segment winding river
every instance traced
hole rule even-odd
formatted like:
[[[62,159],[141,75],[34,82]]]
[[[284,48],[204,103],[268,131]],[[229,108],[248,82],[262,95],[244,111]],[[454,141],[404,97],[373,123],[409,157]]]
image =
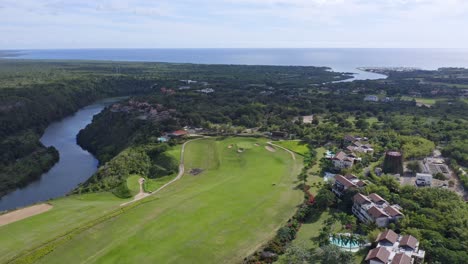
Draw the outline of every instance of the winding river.
[[[53,146],[59,151],[60,159],[50,170],[42,175],[38,180],[31,183],[25,187],[14,191],[3,197],[0,201],[0,211],[9,210],[30,205],[36,203],[63,196],[70,192],[79,184],[85,181],[97,170],[98,162],[93,155],[81,148],[76,142],[76,137],[79,131],[91,123],[93,116],[102,111],[106,106],[124,98],[121,97],[117,98],[109,98],[94,103],[79,110],[74,114],[63,119],[48,126],[40,140],[46,146]]]

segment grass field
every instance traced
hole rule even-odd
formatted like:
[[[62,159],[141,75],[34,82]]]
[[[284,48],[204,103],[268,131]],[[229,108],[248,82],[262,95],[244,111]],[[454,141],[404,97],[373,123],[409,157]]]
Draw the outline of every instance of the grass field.
[[[277,141],[273,143],[288,149],[294,152],[304,156],[308,154],[310,151],[308,146],[305,142],[296,140],[289,140],[285,141]]]
[[[442,100],[444,99],[427,98],[415,98],[407,96],[403,96],[402,95],[401,100],[409,101],[413,101],[411,100],[415,99],[417,103],[420,103],[428,105],[435,105],[438,100]]]
[[[129,189],[132,195],[133,196],[134,196],[139,193],[140,187],[139,180],[141,177],[140,175],[134,174],[136,175],[131,175],[131,176],[127,178],[127,186]]]
[[[295,179],[302,167],[302,159],[292,160],[290,154],[284,151],[270,152],[263,147],[266,143],[264,139],[232,138],[220,141],[210,139],[195,141],[186,145],[185,166],[187,173],[192,168],[199,168],[205,171],[195,176],[188,174],[159,193],[144,200],[145,202],[109,220],[103,222],[72,237],[67,241],[58,245],[51,253],[40,259],[38,263],[136,263],[202,263],[239,262],[274,235],[276,231],[294,212],[302,200],[302,192],[294,189],[296,184]],[[87,195],[86,208],[79,200],[84,197],[65,198],[54,202],[54,209],[41,215],[0,228],[0,263],[26,249],[62,233],[64,229],[69,228],[65,223],[79,224],[89,218],[95,217],[115,208],[122,201],[107,194]],[[228,145],[251,145],[258,142],[260,146],[247,149],[240,154],[235,148],[228,149]]]

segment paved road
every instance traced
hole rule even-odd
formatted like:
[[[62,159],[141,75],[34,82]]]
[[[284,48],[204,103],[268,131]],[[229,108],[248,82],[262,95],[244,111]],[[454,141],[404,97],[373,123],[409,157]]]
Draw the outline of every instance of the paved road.
[[[278,148],[280,148],[286,151],[291,154],[293,160],[297,160],[296,159],[294,152],[293,152],[288,149],[278,145],[274,144],[271,142],[267,142],[268,144]]]

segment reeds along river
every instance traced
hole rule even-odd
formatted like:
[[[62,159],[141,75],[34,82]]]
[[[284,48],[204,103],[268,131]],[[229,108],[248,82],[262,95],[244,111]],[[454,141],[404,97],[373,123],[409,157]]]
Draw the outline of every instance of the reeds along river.
[[[70,192],[79,184],[85,181],[97,170],[98,162],[93,155],[81,148],[76,142],[76,137],[79,131],[84,128],[92,121],[93,116],[99,113],[108,105],[123,98],[109,98],[97,102],[81,109],[72,115],[65,118],[48,126],[40,140],[46,146],[53,146],[59,151],[60,159],[49,171],[45,173],[36,181],[3,197],[0,201],[0,211],[9,210],[30,205],[36,203],[63,196]]]

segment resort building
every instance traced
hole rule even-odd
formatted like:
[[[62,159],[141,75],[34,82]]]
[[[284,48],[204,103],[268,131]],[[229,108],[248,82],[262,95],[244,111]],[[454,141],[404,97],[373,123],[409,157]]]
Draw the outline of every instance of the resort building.
[[[343,196],[346,191],[353,188],[356,189],[360,188],[365,186],[366,184],[355,176],[351,174],[344,176],[340,175],[336,175],[335,177],[335,181],[332,187],[332,191],[339,197]]]
[[[376,102],[380,101],[379,100],[378,96],[374,95],[367,95],[364,99],[364,101]]]
[[[405,216],[401,212],[401,207],[398,205],[391,205],[385,200],[377,194],[373,193],[368,196],[358,193],[353,198],[353,204],[352,211],[354,215],[359,218],[359,220],[365,223],[375,223],[379,227],[386,227],[390,223],[396,222]]]
[[[419,241],[414,237],[410,235],[399,235],[392,230],[387,230],[384,232],[380,233],[375,242],[377,243],[376,248],[370,250],[366,258],[366,263],[373,264],[415,264],[423,262],[425,255],[425,251],[419,248]]]
[[[341,151],[335,155],[332,159],[333,164],[336,169],[342,169],[349,168],[353,166],[355,161],[358,160],[360,160],[353,154],[346,154],[345,152]]]

